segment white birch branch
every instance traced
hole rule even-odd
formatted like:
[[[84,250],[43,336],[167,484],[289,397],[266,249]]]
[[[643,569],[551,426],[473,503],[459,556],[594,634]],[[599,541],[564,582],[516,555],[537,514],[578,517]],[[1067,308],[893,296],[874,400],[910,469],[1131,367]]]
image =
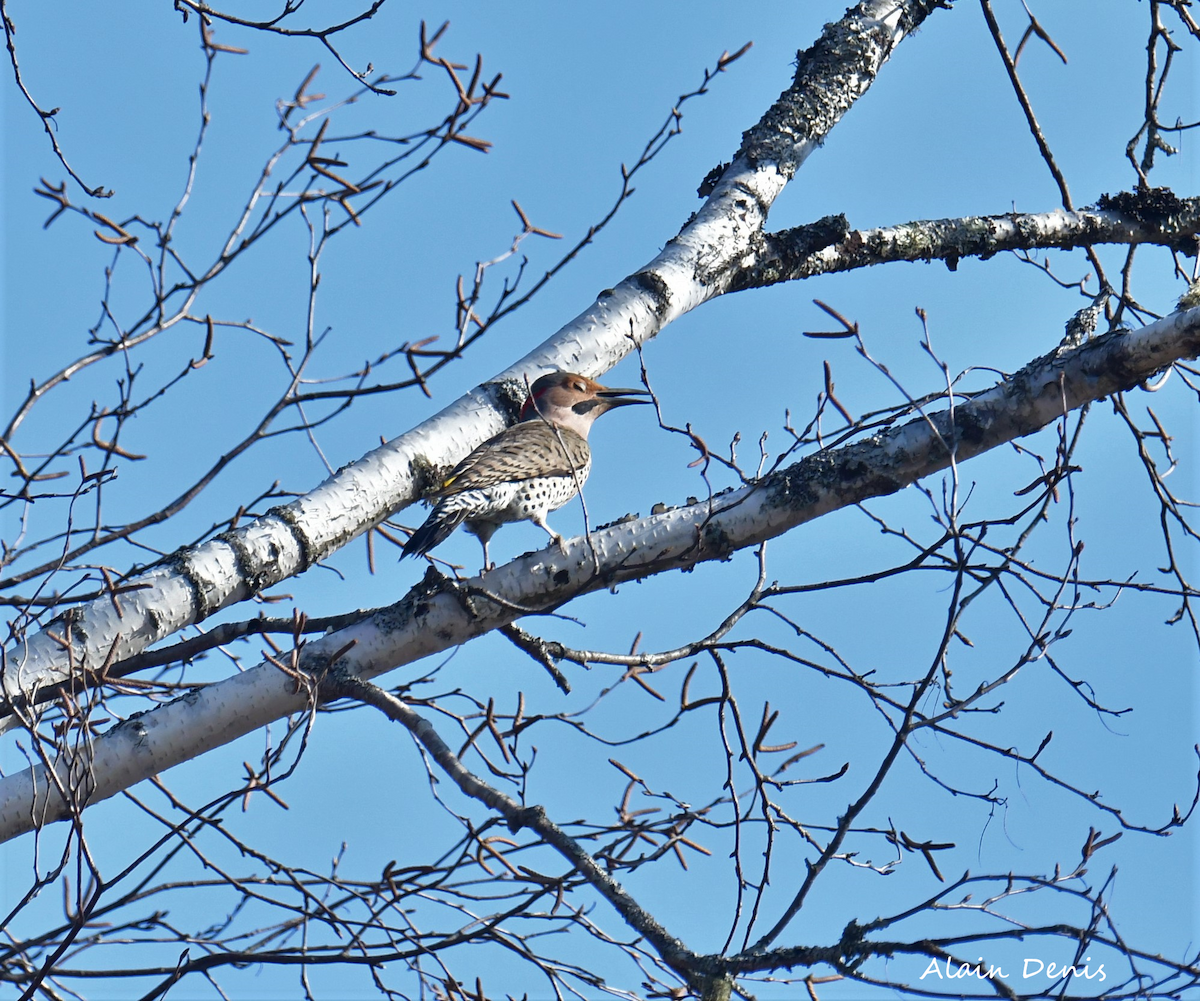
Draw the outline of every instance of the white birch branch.
[[[511,622],[528,611],[549,611],[583,593],[709,560],[721,560],[839,508],[895,492],[925,477],[1043,427],[1088,402],[1134,388],[1175,361],[1200,356],[1200,309],[1197,305],[1133,332],[1111,332],[1072,349],[1056,349],[979,395],[955,397],[949,408],[843,447],[816,452],[748,487],[650,517],[626,522],[568,541],[565,556],[554,546],[522,558],[456,586],[432,572],[401,600],[356,624],[303,646],[297,661],[302,670],[318,679],[331,666],[366,680]],[[256,667],[123,722],[55,762],[55,782],[68,792],[65,797],[50,787],[50,774],[40,765],[0,780],[0,842],[72,814],[71,804],[95,803],[155,774],[311,705],[308,687],[267,661]]]
[[[1023,213],[916,221],[892,226],[851,231],[843,217],[833,216],[813,224],[773,233],[764,233],[755,240],[755,259],[733,278],[729,291],[748,289],[891,262],[945,260],[952,271],[963,257],[985,258],[1005,251],[1074,248],[1109,243],[1163,245],[1195,257],[1200,226],[1200,198],[1179,198],[1162,188],[1146,193],[1126,192],[1100,200],[1110,208],[1058,209],[1042,213]]]
[[[869,86],[897,43],[914,30],[943,0],[866,0],[826,27],[820,39],[801,56],[793,84],[743,138],[742,148],[701,209],[655,259],[601,296],[588,309],[515,364],[425,422],[339,471],[310,493],[246,525],[179,552],[127,582],[134,589],[76,606],[2,654],[0,669],[5,706],[0,709],[0,731],[12,724],[11,703],[27,705],[38,689],[132,656],[179,630],[308,568],[419,497],[436,471],[449,466],[512,420],[528,379],[555,368],[597,376],[683,314],[728,289],[731,276],[752,259],[752,241],[761,234],[769,208],[800,165]]]

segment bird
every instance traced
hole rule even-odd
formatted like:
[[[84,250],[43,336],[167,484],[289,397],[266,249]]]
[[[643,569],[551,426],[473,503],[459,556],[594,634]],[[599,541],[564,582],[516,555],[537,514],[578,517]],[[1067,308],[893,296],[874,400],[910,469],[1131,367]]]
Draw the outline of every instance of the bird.
[[[591,379],[572,372],[557,371],[534,380],[517,422],[482,444],[460,461],[429,497],[436,503],[425,521],[403,545],[401,557],[423,555],[446,539],[461,523],[482,541],[485,571],[490,569],[488,546],[491,537],[502,524],[526,519],[541,527],[562,550],[563,538],[546,524],[546,514],[561,507],[578,494],[591,470],[591,452],[586,438],[594,421],[602,414],[625,405],[650,403],[647,389],[610,389]]]

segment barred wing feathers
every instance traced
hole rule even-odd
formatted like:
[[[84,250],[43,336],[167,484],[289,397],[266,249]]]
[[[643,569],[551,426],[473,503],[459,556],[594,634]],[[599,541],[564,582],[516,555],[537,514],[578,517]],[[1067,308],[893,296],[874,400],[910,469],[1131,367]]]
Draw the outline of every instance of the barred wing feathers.
[[[442,498],[473,489],[483,489],[501,483],[556,476],[567,477],[577,474],[583,479],[590,465],[590,452],[586,440],[573,430],[557,427],[543,420],[531,420],[510,427],[483,444],[459,463],[432,496]]]

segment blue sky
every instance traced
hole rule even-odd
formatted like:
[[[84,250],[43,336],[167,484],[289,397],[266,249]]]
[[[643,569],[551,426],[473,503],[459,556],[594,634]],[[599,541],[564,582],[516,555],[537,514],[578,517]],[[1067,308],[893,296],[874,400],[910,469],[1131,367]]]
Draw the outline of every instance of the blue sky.
[[[334,469],[415,424],[529,350],[655,254],[697,207],[696,187],[789,82],[794,59],[843,8],[840,3],[769,6],[524,3],[519,13],[491,4],[390,5],[343,44],[350,63],[403,72],[412,64],[418,21],[452,23],[438,53],[467,64],[478,51],[512,99],[491,105],[470,131],[494,144],[488,155],[455,147],[333,242],[323,259],[315,328],[331,332],[309,375],[338,376],[406,340],[453,337],[455,276],[506,250],[516,227],[515,198],[535,224],[575,240],[604,214],[619,189],[619,172],[723,51],[755,46],[684,110],[683,133],[637,178],[636,193],[609,228],[551,286],[432,381],[433,400],[412,392],[367,398],[317,434]],[[800,332],[829,325],[811,299],[821,298],[860,323],[868,347],[914,395],[937,389],[942,376],[921,349],[915,306],[927,310],[933,344],[949,367],[1012,370],[1053,347],[1080,299],[1009,256],[982,263],[894,265],[725,297],[681,319],[646,349],[645,361],[669,422],[691,425],[714,449],[740,431],[744,459],[765,429],[773,455],[784,447],[784,409],[807,421],[830,361],[842,403],[856,413],[898,402],[897,390],[855,356],[852,342],[807,340]],[[773,230],[843,211],[855,228],[950,216],[1055,209],[1059,195],[1030,138],[975,4],[934,14],[786,189],[769,218]],[[114,219],[165,218],[182,190],[198,122],[197,86],[204,65],[195,30],[165,4],[129,3],[118,17],[94,3],[11,4],[25,80],[43,106],[59,107],[57,136],[80,175],[117,193],[98,209]],[[1053,728],[1052,766],[1153,827],[1192,799],[1196,651],[1183,626],[1164,629],[1171,602],[1126,594],[1110,612],[1081,613],[1057,655],[1067,674],[1087,677],[1105,705],[1135,708],[1113,723],[1087,711],[1042,664],[1005,691],[1006,711],[974,731],[1028,752]],[[282,787],[287,813],[263,803],[237,821],[244,836],[296,863],[323,869],[345,839],[350,870],[376,874],[385,860],[429,853],[452,823],[429,802],[423,770],[409,742],[371,713],[323,715],[297,775]],[[9,81],[3,105],[4,319],[0,364],[6,418],[29,383],[85,349],[114,253],[71,216],[42,231],[49,203],[31,193],[39,177],[63,178],[39,124]],[[1020,69],[1079,206],[1134,183],[1122,150],[1139,123],[1145,4],[1107,2],[1034,8],[1071,63],[1031,42]],[[1071,866],[1091,825],[1115,834],[1112,821],[1014,767],[926,737],[925,760],[972,789],[1000,783],[1009,804],[1001,816],[938,792],[909,764],[873,807],[869,822],[958,843],[944,873]],[[344,96],[353,82],[314,41],[273,39],[218,26],[216,40],[251,52],[218,56],[209,97],[212,121],[176,246],[189,261],[212,256],[264,160],[279,143],[275,106],[320,61],[315,90]],[[129,517],[162,503],[231,445],[280,390],[282,371],[266,343],[226,331],[206,369],[132,424],[126,447],[156,460],[123,464],[105,502],[108,519]],[[833,819],[870,773],[883,732],[862,696],[751,653],[731,663],[748,718],[767,700],[781,710],[780,737],[822,745],[812,775],[853,763],[843,783],[801,786],[790,804],[805,817]],[[643,649],[665,649],[712,629],[754,583],[755,560],[746,552],[730,562],[581,599],[566,610],[586,625],[547,619],[529,627],[574,646],[624,651],[640,629]],[[531,794],[560,817],[605,816],[625,782],[605,761],[615,755],[657,787],[701,803],[720,789],[712,719],[688,718],[691,731],[616,752],[547,730]],[[1088,576],[1153,578],[1163,559],[1151,497],[1129,438],[1103,402],[1090,414],[1075,501]],[[932,575],[795,598],[787,610],[859,667],[911,678],[935,650],[948,582]],[[1130,833],[1096,857],[1093,875],[1119,863],[1113,909],[1131,942],[1173,956],[1195,948],[1195,836],[1187,829],[1166,840]],[[597,424],[587,501],[593,524],[705,492],[688,445],[633,408]],[[196,310],[302,340],[308,235],[293,219],[203,295]],[[459,689],[509,709],[523,690],[531,713],[580,709],[620,676],[616,669],[573,670],[570,702],[502,639],[490,636],[455,653],[426,692]],[[165,551],[191,540],[272,484],[303,493],[325,477],[323,463],[301,435],[256,447],[181,516],[146,536]],[[797,584],[867,572],[905,559],[906,549],[853,509],[804,527],[768,546],[768,577]],[[723,941],[732,882],[720,850],[687,873],[661,866],[631,874],[626,884],[697,950]],[[783,941],[826,943],[849,920],[899,910],[933,891],[923,861],[912,855],[893,877],[866,879],[850,868],[834,873]],[[372,577],[359,540],[322,568],[274,590],[315,616],[393,602],[424,572],[382,548]],[[448,87],[426,66],[423,81],[338,112],[337,128],[405,131],[443,113]],[[964,622],[975,647],[954,650],[961,685],[1002,672],[1024,645],[1012,614],[990,596]],[[34,453],[96,400],[105,403],[121,368],[86,371],[38,410],[12,444]],[[971,520],[1008,510],[1031,465],[1004,448],[963,468]],[[264,747],[258,734],[168,774],[171,787],[198,803],[222,791]],[[1148,401],[1175,436],[1177,492],[1194,498],[1195,406],[1178,382],[1153,398],[1130,398],[1139,417]],[[666,710],[628,683],[606,698],[590,720],[614,739],[651,725]],[[93,847],[116,868],[141,822],[120,798],[91,812]],[[201,351],[203,329],[183,324],[142,355],[145,385]],[[1182,290],[1160,250],[1142,251],[1137,293],[1147,307],[1166,313]],[[912,488],[868,507],[921,539],[933,534],[928,501]],[[126,321],[145,308],[144,274],[127,253],[113,272],[113,314]],[[1194,140],[1185,134],[1181,155],[1161,164],[1155,183],[1196,192]],[[1168,112],[1196,120],[1194,56],[1184,53]],[[279,997],[296,985],[290,970],[237,981],[240,996]],[[542,544],[539,529],[508,526],[491,545],[497,560]],[[503,991],[534,990],[505,956],[477,960]],[[27,884],[27,844],[3,849],[8,894]],[[1032,558],[1061,566],[1065,535],[1057,523],[1032,548]],[[523,245],[534,275],[556,262],[561,246],[533,238]],[[438,553],[475,569],[479,546],[461,532]],[[1077,281],[1089,268],[1079,252],[1051,255],[1056,274]],[[1019,6],[998,4],[1011,45],[1023,28]],[[678,691],[687,663],[658,674],[664,692]],[[606,379],[619,386],[638,382],[633,358]],[[582,527],[577,507],[551,517],[561,532]],[[149,557],[129,546],[105,557],[124,566]],[[821,997],[860,997],[847,985],[827,985]],[[10,741],[0,753],[5,771],[21,766]],[[760,622],[761,635],[784,642],[786,630]],[[215,658],[200,670],[215,678],[231,668]],[[1052,434],[1024,443],[1052,456]],[[695,693],[712,694],[715,679],[701,671]],[[1101,253],[1110,272],[1120,269],[1121,250]],[[621,931],[601,902],[595,920]],[[995,378],[980,370],[966,384],[975,389]]]

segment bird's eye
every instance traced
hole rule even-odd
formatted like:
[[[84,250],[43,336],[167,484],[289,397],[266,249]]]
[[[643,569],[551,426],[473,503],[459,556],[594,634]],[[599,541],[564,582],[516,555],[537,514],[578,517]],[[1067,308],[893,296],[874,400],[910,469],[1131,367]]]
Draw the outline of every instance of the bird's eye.
[[[586,392],[586,387],[584,383],[578,380],[572,387],[575,391],[582,392]]]

